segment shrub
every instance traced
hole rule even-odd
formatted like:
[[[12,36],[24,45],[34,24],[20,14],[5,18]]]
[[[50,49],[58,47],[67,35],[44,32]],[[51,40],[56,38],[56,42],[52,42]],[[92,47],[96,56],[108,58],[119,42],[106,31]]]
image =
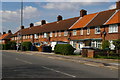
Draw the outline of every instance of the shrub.
[[[22,45],[22,50],[29,51],[30,51],[32,44],[31,42],[22,42],[21,47]]]
[[[117,49],[117,53],[119,53],[118,50],[120,50],[120,39],[116,40],[114,40],[113,43],[115,46],[116,51]]]
[[[110,43],[108,40],[106,40],[102,42],[102,49],[109,49]]]
[[[57,44],[54,49],[54,52],[57,53],[65,55],[72,55],[73,54],[75,49],[69,44]]]
[[[14,50],[16,49],[16,42],[14,41],[10,41],[5,45],[9,48],[7,49]]]

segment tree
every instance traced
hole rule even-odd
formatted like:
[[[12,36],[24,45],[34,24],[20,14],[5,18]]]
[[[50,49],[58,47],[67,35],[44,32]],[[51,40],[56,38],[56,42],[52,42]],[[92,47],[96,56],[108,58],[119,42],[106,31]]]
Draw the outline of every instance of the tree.
[[[116,51],[117,49],[117,54],[120,49],[120,39],[117,40],[114,40],[113,43],[115,46]]]
[[[110,43],[108,40],[106,40],[102,42],[102,49],[109,49]]]

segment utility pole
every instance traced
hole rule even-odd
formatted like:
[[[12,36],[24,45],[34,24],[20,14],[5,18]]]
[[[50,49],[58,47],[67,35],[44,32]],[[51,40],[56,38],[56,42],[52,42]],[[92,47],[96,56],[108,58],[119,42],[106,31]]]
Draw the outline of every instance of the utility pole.
[[[18,48],[21,48],[22,51],[22,45],[19,44],[22,43],[22,34],[21,29],[18,33],[17,37],[18,37],[17,46],[17,50],[18,52]],[[23,0],[21,0],[21,13],[20,11],[21,15],[20,15],[21,17],[20,22],[21,20],[20,24],[21,22],[20,27],[20,29],[23,25]]]

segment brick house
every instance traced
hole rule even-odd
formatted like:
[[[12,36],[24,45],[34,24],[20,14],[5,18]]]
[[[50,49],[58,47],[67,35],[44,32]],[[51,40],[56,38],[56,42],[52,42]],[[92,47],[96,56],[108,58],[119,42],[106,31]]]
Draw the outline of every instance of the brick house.
[[[70,37],[71,41],[70,43],[76,48],[80,49],[81,47],[86,46],[90,46],[94,47],[101,48],[102,41],[105,40],[109,40],[110,44],[111,42],[110,47],[112,49],[114,49],[115,46],[112,44],[113,40],[120,39],[120,21],[118,17],[120,17],[120,2],[115,3],[117,4],[116,7],[117,7],[116,9],[108,10],[100,12],[87,15],[86,15],[87,13],[86,12],[88,11],[82,10],[82,13],[84,13],[81,17],[74,25],[69,28],[71,30],[72,36]]]
[[[31,41],[32,43],[49,44],[54,44],[54,42],[70,43],[74,47],[77,49],[81,49],[84,46],[90,46],[94,47],[101,48],[102,41],[105,40],[109,40],[111,44],[110,47],[112,49],[114,49],[114,45],[112,44],[112,40],[120,39],[120,22],[119,18],[120,12],[120,1],[116,3],[116,9],[113,9],[99,12],[87,15],[87,11],[86,10],[82,10],[80,11],[80,15],[81,16],[68,19],[63,20],[62,18],[63,17],[59,15],[56,22],[48,23],[46,25],[46,21],[44,20],[41,21],[42,24],[38,26],[34,26],[34,25],[35,24],[31,23],[29,28],[24,28],[24,26],[21,26],[21,29],[14,34],[11,40],[15,41],[19,43],[26,41]]]
[[[4,33],[0,35],[0,44],[5,44],[9,41],[11,40],[12,34],[11,30],[9,30],[8,33],[4,32],[2,32]]]
[[[62,16],[59,15],[57,18],[57,21],[56,22],[48,23],[46,25],[46,21],[44,20],[41,21],[42,24],[38,26],[34,26],[34,25],[35,24],[31,23],[29,28],[24,28],[24,26],[21,26],[21,30],[18,31],[13,35],[12,40],[17,42],[20,43],[25,41],[29,41],[33,43],[48,44],[50,44],[54,46],[54,43],[59,42],[63,43],[67,43],[69,41],[69,37],[68,32],[69,28],[80,18],[78,17],[76,17],[68,19],[62,20]],[[23,36],[20,36],[21,35]]]

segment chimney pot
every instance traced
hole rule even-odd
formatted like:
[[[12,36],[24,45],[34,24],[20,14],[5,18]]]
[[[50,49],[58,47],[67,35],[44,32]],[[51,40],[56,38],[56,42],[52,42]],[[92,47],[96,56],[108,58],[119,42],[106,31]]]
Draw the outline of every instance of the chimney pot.
[[[21,26],[21,29],[24,29],[24,26]]]
[[[8,33],[11,33],[11,30],[8,30]]]
[[[62,16],[60,15],[58,15],[57,20],[58,21],[62,20]]]
[[[84,17],[82,16],[87,15],[87,11],[83,9],[80,11],[80,17]]]
[[[6,32],[3,32],[3,34],[6,34]]]
[[[41,25],[43,25],[47,23],[45,22],[47,21],[43,20],[41,21]]]
[[[119,1],[117,2],[116,3],[116,9],[120,9],[120,1]]]
[[[30,27],[33,27],[35,25],[32,23],[30,23]]]

